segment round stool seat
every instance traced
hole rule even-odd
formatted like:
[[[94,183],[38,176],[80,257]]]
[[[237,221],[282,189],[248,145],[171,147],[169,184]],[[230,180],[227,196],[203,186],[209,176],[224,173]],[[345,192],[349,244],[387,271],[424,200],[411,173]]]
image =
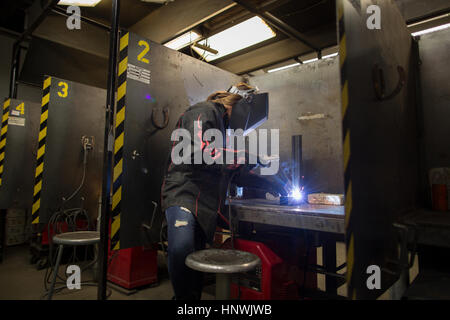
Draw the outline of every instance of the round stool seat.
[[[245,272],[254,269],[260,262],[259,257],[251,253],[243,251],[237,250],[213,249],[207,249],[194,252],[187,256],[185,264],[192,269],[203,272],[216,273],[234,273]]]
[[[81,245],[88,245],[98,243],[100,240],[100,233],[95,231],[80,231],[76,232],[69,232],[56,235],[53,238],[53,243],[61,245],[70,245],[74,246]]]

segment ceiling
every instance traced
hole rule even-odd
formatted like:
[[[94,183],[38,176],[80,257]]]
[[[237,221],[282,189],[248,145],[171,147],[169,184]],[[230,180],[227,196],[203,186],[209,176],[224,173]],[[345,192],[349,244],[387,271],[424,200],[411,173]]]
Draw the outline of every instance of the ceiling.
[[[335,0],[186,0],[174,0],[165,5],[134,0],[121,0],[120,26],[156,42],[164,43],[190,30],[194,30],[204,37],[208,37],[256,15],[261,16],[276,33],[276,37],[211,62],[221,68],[237,74],[252,74],[268,68],[316,56],[319,49],[325,55],[336,51],[336,15]],[[60,24],[65,22],[65,17],[52,13],[33,35],[97,55],[107,57],[108,39],[106,32],[90,26],[84,27],[76,36],[77,42],[70,40],[75,34],[64,34],[65,28],[55,30],[55,19],[60,19]],[[2,0],[0,7],[0,29],[18,33],[22,32],[26,13],[30,21],[39,14],[46,0]],[[424,8],[423,0],[396,0],[407,21],[422,16],[431,16],[435,13],[450,12],[449,0],[429,0]],[[110,25],[111,5],[113,0],[102,0],[95,8],[82,8],[82,16],[106,25]],[[188,47],[180,51],[186,54],[201,58]],[[58,37],[55,32],[61,33]]]

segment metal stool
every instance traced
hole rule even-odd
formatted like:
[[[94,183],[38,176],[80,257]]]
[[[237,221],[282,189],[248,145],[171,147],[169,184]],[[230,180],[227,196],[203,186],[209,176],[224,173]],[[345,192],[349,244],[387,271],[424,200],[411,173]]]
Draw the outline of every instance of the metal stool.
[[[58,245],[58,250],[57,257],[54,269],[54,272],[52,280],[47,299],[51,301],[53,293],[55,284],[64,246],[73,246],[88,245],[95,244],[100,242],[100,233],[95,231],[80,231],[76,232],[69,232],[56,235],[53,238],[53,243]]]
[[[226,300],[230,299],[231,276],[233,273],[237,273],[249,271],[255,268],[260,262],[259,257],[251,253],[237,250],[215,249],[207,249],[194,252],[187,256],[185,263],[189,267],[194,270],[203,272],[216,273],[216,300]]]

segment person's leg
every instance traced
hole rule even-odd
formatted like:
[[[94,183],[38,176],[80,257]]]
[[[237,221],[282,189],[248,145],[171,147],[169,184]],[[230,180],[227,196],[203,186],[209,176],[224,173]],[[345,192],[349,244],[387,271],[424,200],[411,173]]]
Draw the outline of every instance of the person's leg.
[[[168,229],[168,267],[170,277],[175,294],[176,300],[189,299],[199,299],[200,294],[197,291],[198,286],[197,282],[199,278],[198,273],[185,265],[185,260],[188,255],[196,250],[198,246],[197,240],[198,227],[194,216],[189,212],[178,207],[171,207],[166,210],[166,216]]]

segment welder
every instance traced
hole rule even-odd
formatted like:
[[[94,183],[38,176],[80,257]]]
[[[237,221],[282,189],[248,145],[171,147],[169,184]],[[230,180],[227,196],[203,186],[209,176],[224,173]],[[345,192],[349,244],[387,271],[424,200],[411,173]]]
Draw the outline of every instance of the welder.
[[[222,214],[226,195],[227,185],[231,170],[243,170],[249,166],[243,165],[229,164],[225,161],[221,164],[206,164],[202,158],[201,164],[195,164],[194,159],[197,145],[194,140],[199,135],[201,152],[210,145],[203,141],[203,133],[210,129],[216,129],[220,131],[223,137],[227,137],[227,129],[242,129],[242,132],[249,132],[267,120],[268,112],[268,95],[258,93],[257,89],[242,82],[233,86],[227,91],[219,91],[212,94],[203,102],[198,103],[190,107],[181,115],[175,129],[186,129],[193,138],[191,152],[189,156],[193,161],[188,164],[184,163],[178,164],[173,163],[172,152],[179,142],[173,141],[172,147],[162,188],[162,206],[167,222],[168,244],[168,264],[169,274],[174,290],[176,300],[196,300],[201,298],[203,277],[202,273],[189,269],[185,264],[186,257],[191,253],[205,248],[206,243],[212,243],[217,224],[217,218],[227,222],[226,217]],[[211,152],[215,157],[220,153],[225,155],[226,142],[220,143],[216,141],[215,147]],[[201,124],[201,129],[195,127]]]

